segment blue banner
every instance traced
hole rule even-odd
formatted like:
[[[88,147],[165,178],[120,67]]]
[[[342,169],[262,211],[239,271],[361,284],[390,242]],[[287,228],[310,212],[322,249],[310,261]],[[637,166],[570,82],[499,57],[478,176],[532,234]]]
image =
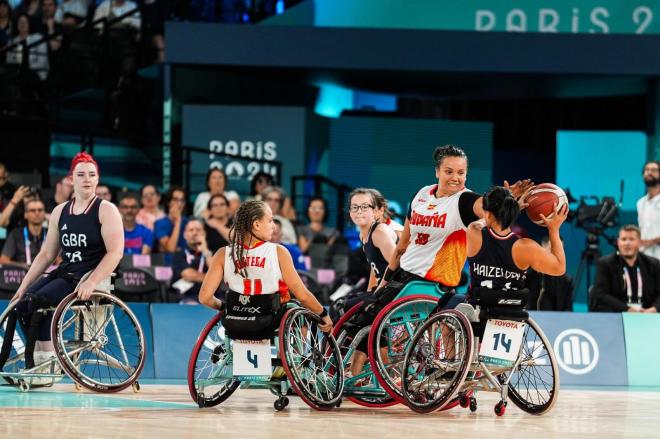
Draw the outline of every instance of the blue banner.
[[[545,333],[554,349],[560,371],[561,384],[576,385],[628,385],[626,353],[623,334],[623,323],[621,314],[599,313],[592,313],[588,314],[565,312],[531,312],[531,316],[539,325]]]

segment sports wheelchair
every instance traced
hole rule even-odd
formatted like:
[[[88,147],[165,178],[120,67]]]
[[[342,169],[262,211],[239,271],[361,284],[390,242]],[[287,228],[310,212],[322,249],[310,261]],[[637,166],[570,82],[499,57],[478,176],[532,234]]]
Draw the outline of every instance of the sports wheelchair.
[[[37,387],[49,387],[62,379],[65,373],[73,380],[77,391],[83,388],[104,393],[117,392],[131,386],[135,392],[139,391],[138,378],[143,368],[146,356],[144,335],[136,317],[127,305],[112,294],[111,278],[107,278],[97,286],[89,299],[84,301],[77,298],[77,293],[71,293],[56,306],[47,305],[34,311],[28,329],[17,323],[18,315],[15,309],[17,301],[11,302],[0,317],[0,375],[9,385],[14,386],[25,392]],[[52,314],[51,336],[55,351],[34,352],[39,327]],[[86,273],[79,283],[83,282],[91,273]]]
[[[480,390],[500,393],[500,400],[494,407],[495,415],[502,416],[505,412],[508,399],[525,412],[539,416],[549,411],[556,401],[560,387],[557,363],[552,347],[544,333],[524,309],[528,294],[528,290],[512,291],[495,291],[482,288],[475,293],[476,308],[467,303],[461,303],[454,309],[442,310],[434,314],[420,327],[413,337],[402,365],[402,391],[407,405],[416,412],[426,413],[442,409],[452,401],[458,400],[462,407],[477,411],[477,402],[472,393]]]
[[[374,308],[377,312],[372,324],[364,326],[359,324],[360,314],[364,307],[362,302],[353,306],[339,319],[333,331],[342,354],[344,374],[350,371],[355,351],[366,342],[368,358],[361,373],[345,378],[344,389],[344,396],[356,404],[368,407],[387,407],[404,401],[401,389],[401,367],[408,345],[418,326],[424,322],[435,308],[439,300],[445,293],[440,289],[438,284],[422,281],[410,281],[391,301],[381,308]],[[388,286],[394,286],[392,281]]]
[[[226,296],[226,307],[212,318],[201,331],[190,357],[188,371],[188,383],[190,395],[200,408],[217,406],[231,396],[239,387],[243,389],[268,389],[277,397],[273,407],[279,412],[289,405],[288,395],[297,394],[306,404],[317,410],[329,410],[339,405],[343,389],[343,372],[339,348],[333,336],[322,333],[318,328],[320,317],[292,301],[283,304],[279,303],[279,294],[249,296],[229,291]],[[259,306],[267,311],[258,316],[249,316]],[[244,321],[239,326],[232,317]],[[243,314],[236,309],[248,309]]]

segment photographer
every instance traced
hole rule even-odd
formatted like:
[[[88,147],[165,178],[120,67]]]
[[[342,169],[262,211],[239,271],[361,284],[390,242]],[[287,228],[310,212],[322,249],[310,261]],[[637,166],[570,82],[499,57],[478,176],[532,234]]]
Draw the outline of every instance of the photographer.
[[[172,266],[174,278],[172,286],[180,295],[180,303],[199,303],[198,297],[201,285],[204,279],[205,274],[208,270],[208,262],[212,256],[212,254],[207,247],[206,236],[202,222],[192,218],[185,226],[183,235],[186,242],[186,247],[174,255]]]
[[[25,206],[29,201],[38,200],[40,199],[39,193],[37,187],[21,186],[15,192],[12,198],[7,205],[0,216],[0,227],[7,227],[7,233],[9,233],[16,228],[25,226],[26,223],[24,218]]]
[[[641,232],[641,242],[642,250],[646,255],[655,257],[660,259],[660,163],[656,161],[648,161],[643,168],[643,179],[648,193],[637,201],[638,222]]]
[[[596,279],[590,294],[590,310],[605,312],[633,312],[656,313],[660,308],[660,260],[640,253],[641,237],[639,228],[634,225],[625,225],[619,231],[617,242],[618,251],[614,254],[603,257],[598,261]]]

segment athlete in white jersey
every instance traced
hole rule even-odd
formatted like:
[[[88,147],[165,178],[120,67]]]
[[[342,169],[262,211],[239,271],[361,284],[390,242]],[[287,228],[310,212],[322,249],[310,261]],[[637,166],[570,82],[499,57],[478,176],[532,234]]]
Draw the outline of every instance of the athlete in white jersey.
[[[213,309],[224,310],[225,304],[214,295],[223,280],[228,283],[231,291],[240,295],[240,297],[273,294],[283,291],[285,287],[294,294],[303,306],[321,317],[322,321],[318,328],[327,333],[332,329],[332,322],[326,311],[314,296],[305,286],[295,270],[291,256],[283,246],[269,242],[273,231],[273,217],[271,209],[262,201],[252,200],[243,203],[236,213],[234,224],[230,233],[231,245],[221,249],[215,254],[201,287],[199,298],[201,303]]]

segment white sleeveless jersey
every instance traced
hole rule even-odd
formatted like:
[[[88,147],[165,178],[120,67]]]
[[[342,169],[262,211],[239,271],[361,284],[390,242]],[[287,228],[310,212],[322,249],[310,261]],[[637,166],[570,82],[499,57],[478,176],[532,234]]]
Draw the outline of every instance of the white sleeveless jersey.
[[[228,285],[229,289],[239,293],[247,295],[268,294],[285,294],[288,290],[282,278],[277,252],[277,244],[261,241],[251,248],[244,250],[242,260],[238,262],[239,270],[244,267],[247,272],[247,278],[243,278],[240,274],[235,272],[235,264],[232,255],[232,246],[225,247],[224,280]]]
[[[461,220],[458,202],[460,197],[467,189],[447,197],[435,198],[436,185],[431,185],[423,188],[416,194],[411,203],[411,209],[409,221],[410,229],[410,242],[400,261],[401,269],[447,286],[455,286],[459,284],[461,272],[467,257],[466,242],[467,244],[466,227]]]

